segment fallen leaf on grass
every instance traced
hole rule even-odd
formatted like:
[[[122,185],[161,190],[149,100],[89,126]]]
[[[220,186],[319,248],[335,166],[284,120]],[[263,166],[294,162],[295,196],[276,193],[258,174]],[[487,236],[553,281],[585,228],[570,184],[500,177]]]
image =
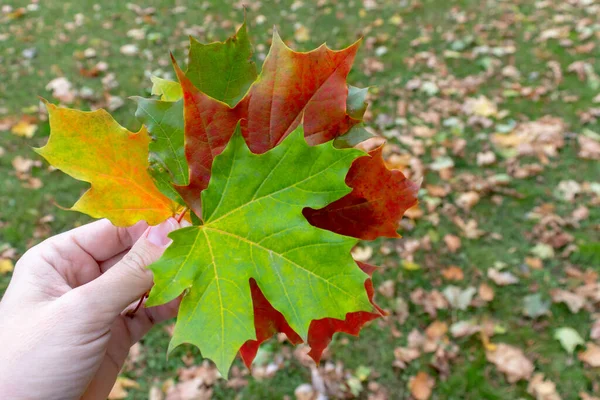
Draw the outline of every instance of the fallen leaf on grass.
[[[468,211],[480,201],[480,197],[478,193],[474,191],[470,191],[461,194],[456,200],[456,205],[466,211]]]
[[[38,128],[37,124],[31,123],[23,118],[16,124],[12,127],[11,132],[17,136],[28,138],[32,138],[37,130]]]
[[[64,77],[59,77],[50,81],[46,86],[46,90],[52,91],[52,96],[57,99],[61,102],[68,104],[74,102],[76,93],[72,89],[72,85],[70,81]]]
[[[480,331],[481,327],[473,320],[467,321],[459,321],[450,326],[450,330],[451,334],[454,338],[458,338],[470,336]]]
[[[309,383],[305,383],[300,385],[295,389],[294,394],[296,398],[296,400],[317,400],[319,396],[319,394]]]
[[[584,297],[574,293],[564,290],[560,289],[556,289],[551,291],[551,295],[553,302],[557,303],[561,302],[567,305],[567,306],[572,313],[578,313],[585,305],[586,301]]]
[[[395,289],[395,282],[392,280],[385,280],[378,288],[378,292],[382,294],[384,297],[388,298],[392,298],[394,297]]]
[[[419,288],[410,293],[410,298],[413,303],[417,305],[421,305],[424,309],[431,317],[435,318],[437,315],[437,310],[446,309],[448,308],[448,302],[443,294],[436,290],[430,292],[426,292],[423,288]]]
[[[393,362],[393,366],[401,369],[405,369],[409,363],[418,358],[421,354],[420,350],[416,348],[404,347],[399,347],[394,350],[395,361]]]
[[[600,398],[595,396],[590,395],[584,392],[580,392],[579,395],[581,400],[600,400]]]
[[[421,268],[420,265],[414,262],[407,260],[402,260],[401,264],[404,269],[411,271],[415,271],[420,269]],[[355,259],[357,258],[355,257],[354,257]]]
[[[531,318],[535,319],[543,315],[547,314],[550,308],[551,302],[547,300],[543,300],[542,295],[538,293],[530,295],[523,297],[523,314]]]
[[[456,281],[460,281],[464,279],[464,274],[461,268],[457,266],[448,266],[450,267],[444,269],[441,273],[444,278],[448,280]]]
[[[511,134],[493,134],[492,141],[496,146],[512,148],[516,149],[519,156],[536,155],[541,158],[543,162],[547,162],[546,156],[554,157],[558,154],[558,150],[564,146],[564,134],[567,126],[563,120],[559,118],[547,115],[535,121],[525,122],[518,125]]]
[[[537,400],[561,400],[561,396],[557,393],[556,388],[556,384],[549,380],[544,380],[544,375],[541,373],[536,373],[528,384],[527,391],[530,394]]]
[[[473,287],[469,287],[463,290],[461,288],[451,285],[443,289],[443,293],[446,298],[451,306],[456,309],[465,310],[467,309],[472,300],[474,295],[478,291]]]
[[[487,302],[489,302],[493,300],[495,294],[493,288],[486,284],[487,283],[482,283],[479,287],[478,291],[479,297],[483,300]]]
[[[580,158],[592,160],[600,160],[600,141],[594,140],[593,138],[582,136],[584,135],[578,135],[578,141],[580,149],[578,155]]]
[[[353,258],[357,261],[366,262],[370,259],[373,253],[373,251],[372,247],[366,246],[357,246],[353,248],[352,253]]]
[[[595,368],[600,366],[600,347],[592,342],[588,342],[586,346],[586,350],[579,353],[578,358],[582,361],[586,363],[590,366]]]
[[[483,117],[491,117],[495,116],[498,112],[497,106],[485,96],[480,96],[477,98],[468,98],[463,106],[463,111],[468,115],[475,115]]]
[[[570,354],[572,354],[576,347],[585,343],[583,339],[575,329],[568,327],[562,327],[554,331],[554,338],[560,342],[562,347]]]
[[[14,266],[13,262],[9,259],[0,259],[0,275],[4,275],[9,273],[13,271],[14,267]]]
[[[509,272],[501,272],[494,268],[490,268],[487,272],[488,278],[492,279],[496,284],[500,286],[504,286],[518,283],[520,281],[516,276]]]
[[[432,393],[432,390],[435,385],[435,379],[430,376],[425,372],[421,371],[415,376],[410,378],[409,384],[409,388],[412,395],[416,400],[425,400],[429,399]]]
[[[455,235],[447,234],[444,237],[444,241],[450,252],[455,253],[461,246],[461,241],[459,237]]]
[[[128,378],[122,377],[118,377],[115,383],[108,396],[108,400],[119,400],[128,398],[128,393],[127,389],[138,389],[140,388],[139,384],[135,381]]]
[[[540,258],[534,257],[525,257],[525,262],[530,268],[534,269],[539,270],[543,268],[543,262]]]
[[[522,350],[510,345],[502,343],[500,343],[495,346],[496,347],[494,351],[486,350],[486,356],[487,360],[495,365],[499,371],[505,374],[509,383],[514,383],[523,379],[527,380],[531,378],[534,370],[534,365],[524,354]]]
[[[445,322],[441,321],[434,321],[426,328],[425,332],[428,338],[432,339],[437,340],[443,337],[448,331],[448,326]]]

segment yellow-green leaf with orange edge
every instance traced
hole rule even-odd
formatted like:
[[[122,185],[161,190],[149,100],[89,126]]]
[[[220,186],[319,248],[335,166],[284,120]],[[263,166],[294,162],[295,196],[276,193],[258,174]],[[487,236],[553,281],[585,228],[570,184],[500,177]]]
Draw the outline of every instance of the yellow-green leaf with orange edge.
[[[131,132],[117,123],[105,110],[87,112],[56,106],[46,102],[49,117],[51,134],[48,142],[43,148],[34,149],[56,168],[79,180],[89,182],[92,186],[75,204],[70,210],[82,212],[96,218],[107,218],[116,226],[129,226],[143,220],[152,225],[158,224],[174,214],[178,206],[158,190],[148,172],[148,149],[150,138],[145,127],[136,133]]]

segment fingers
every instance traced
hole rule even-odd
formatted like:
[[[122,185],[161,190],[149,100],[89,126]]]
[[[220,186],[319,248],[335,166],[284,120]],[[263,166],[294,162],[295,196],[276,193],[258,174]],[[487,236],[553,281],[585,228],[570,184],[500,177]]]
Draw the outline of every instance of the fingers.
[[[97,315],[104,315],[110,318],[116,318],[127,306],[141,297],[151,288],[153,280],[151,271],[147,269],[148,265],[159,259],[170,242],[167,236],[169,232],[180,228],[181,226],[175,219],[171,218],[157,226],[148,228],[125,256],[98,278],[76,289],[74,295],[80,296],[84,302],[93,307]]]
[[[115,227],[109,220],[103,219],[71,230],[56,236],[41,244],[42,248],[48,241],[59,250],[63,250],[71,252],[75,249],[87,254],[97,261],[103,261],[109,259],[117,254],[130,248],[146,230],[148,225],[142,221],[128,228],[119,227]]]

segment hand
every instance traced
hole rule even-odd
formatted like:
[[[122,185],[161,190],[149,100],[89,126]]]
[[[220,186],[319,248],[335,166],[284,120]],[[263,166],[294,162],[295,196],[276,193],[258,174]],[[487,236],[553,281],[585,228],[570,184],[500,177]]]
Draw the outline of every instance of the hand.
[[[98,221],[50,238],[29,250],[17,263],[11,282],[0,304],[0,392],[5,399],[106,399],[131,348],[154,324],[176,316],[179,301],[155,308],[142,308],[132,316],[126,316],[124,310],[134,308],[136,303],[152,286],[152,273],[145,267],[160,257],[170,242],[166,235],[171,231],[190,224],[184,221],[181,225],[172,218],[155,227],[149,227],[143,222],[129,228],[116,228],[107,220]]]

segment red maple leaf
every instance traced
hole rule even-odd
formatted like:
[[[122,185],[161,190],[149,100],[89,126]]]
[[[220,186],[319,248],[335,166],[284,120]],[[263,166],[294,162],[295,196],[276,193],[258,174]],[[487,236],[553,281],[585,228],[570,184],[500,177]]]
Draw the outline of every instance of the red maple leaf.
[[[353,189],[349,194],[319,210],[308,208],[304,209],[303,214],[312,225],[344,235],[366,240],[372,240],[378,237],[401,237],[396,231],[398,227],[398,223],[406,211],[417,203],[417,194],[419,186],[406,178],[400,170],[388,170],[382,157],[383,146],[371,151],[368,156],[358,158],[353,163],[346,177],[346,184]]]
[[[302,339],[288,324],[282,314],[271,306],[254,280],[250,280],[253,303],[254,318],[257,340],[246,341],[240,350],[240,355],[246,366],[250,368],[253,361],[261,344],[275,334],[279,332],[285,333],[289,341],[295,345],[302,343]],[[367,312],[363,311],[348,313],[344,320],[326,318],[312,321],[308,333],[307,343],[311,348],[308,354],[318,364],[322,354],[336,332],[342,332],[357,336],[364,325],[368,322],[385,315],[384,310],[377,306],[373,300],[374,292],[372,281],[369,277],[365,282],[365,286],[369,299],[377,312]],[[377,267],[361,262],[357,262],[358,266],[370,277]]]

